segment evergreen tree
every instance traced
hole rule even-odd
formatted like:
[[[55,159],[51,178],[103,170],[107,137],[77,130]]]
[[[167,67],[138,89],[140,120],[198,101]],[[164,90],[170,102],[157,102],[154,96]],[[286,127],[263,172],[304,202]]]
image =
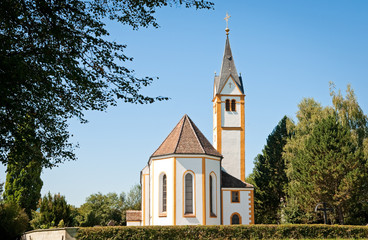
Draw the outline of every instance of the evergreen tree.
[[[59,194],[52,195],[49,193],[40,200],[39,205],[39,211],[33,211],[33,218],[30,223],[34,229],[45,229],[53,227],[62,226],[68,227],[73,226],[73,222],[74,222],[72,217],[71,206],[66,202],[65,197]]]
[[[256,157],[254,162],[255,166],[252,175],[253,180],[250,182],[254,182],[255,186],[255,218],[256,223],[280,223],[280,218],[279,213],[281,204],[285,201],[286,197],[286,193],[285,193],[288,180],[286,175],[285,166],[285,162],[283,156],[283,149],[290,135],[288,127],[291,123],[289,119],[285,116],[278,124],[267,138],[267,142],[261,154]]]
[[[15,202],[22,208],[24,208],[29,218],[31,218],[31,211],[36,209],[39,200],[41,196],[41,190],[43,183],[41,179],[42,163],[43,157],[38,143],[36,137],[34,123],[31,117],[27,116],[24,120],[23,124],[18,126],[17,136],[15,140],[15,144],[9,153],[8,157],[9,161],[7,167],[6,173],[7,171],[5,186],[4,199],[8,202]]]
[[[312,212],[317,204],[323,202],[335,207],[336,219],[340,224],[344,224],[344,214],[348,208],[348,204],[352,197],[354,190],[354,184],[360,177],[362,166],[360,161],[358,161],[360,153],[351,136],[349,128],[340,124],[335,116],[330,116],[317,123],[310,136],[305,143],[305,153],[292,160],[293,172],[290,176],[291,180],[299,184],[290,184],[290,192],[293,196],[298,198],[301,209],[307,212]]]
[[[368,155],[366,154],[368,141],[368,133],[367,117],[363,112],[358,103],[352,89],[348,86],[345,99],[340,92],[334,93],[334,84],[331,84],[332,107],[322,107],[312,99],[304,99],[299,105],[299,110],[297,114],[298,122],[295,127],[293,137],[286,143],[284,156],[287,161],[287,174],[289,178],[287,204],[282,213],[283,222],[298,223],[305,223],[322,222],[322,215],[314,213],[314,208],[318,202],[325,202],[335,208],[335,215],[331,218],[332,222],[355,224],[368,224],[368,215],[366,209],[368,209]]]

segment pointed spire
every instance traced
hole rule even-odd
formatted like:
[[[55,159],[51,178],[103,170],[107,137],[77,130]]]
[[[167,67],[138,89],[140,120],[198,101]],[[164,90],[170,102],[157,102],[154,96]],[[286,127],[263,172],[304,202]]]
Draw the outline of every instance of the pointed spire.
[[[238,76],[233,57],[229,41],[228,30],[227,32],[226,41],[224,54],[221,69],[221,71],[218,77],[215,77],[215,95],[220,93],[222,89],[226,83],[230,76],[232,78],[238,86],[241,92],[244,94],[243,85],[241,77]]]

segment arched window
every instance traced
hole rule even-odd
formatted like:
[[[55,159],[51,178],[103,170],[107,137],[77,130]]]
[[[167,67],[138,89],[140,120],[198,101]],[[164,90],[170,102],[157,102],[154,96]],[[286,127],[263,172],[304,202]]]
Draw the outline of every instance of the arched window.
[[[191,173],[187,173],[184,178],[185,179],[184,186],[184,199],[185,197],[184,206],[184,214],[192,214],[194,213],[193,208],[194,197],[193,196],[194,192],[193,191],[193,176]]]
[[[161,217],[165,217],[166,216],[167,208],[167,176],[165,173],[161,173],[160,175],[160,179],[159,184],[160,182],[159,191],[159,213]]]
[[[167,179],[166,175],[167,174],[163,175],[162,188],[162,212],[166,212],[167,210]]]
[[[209,193],[210,211],[210,217],[216,217],[217,211],[217,206],[216,202],[217,198],[216,199],[217,191],[217,186],[216,188],[217,181],[216,176],[213,171],[210,175],[209,178]]]
[[[231,100],[227,99],[225,101],[225,109],[226,111],[230,111],[230,101]]]
[[[231,225],[241,224],[241,218],[239,214],[237,213],[233,213],[230,218]]]
[[[231,111],[236,111],[236,101],[237,100],[233,99],[231,101]]]

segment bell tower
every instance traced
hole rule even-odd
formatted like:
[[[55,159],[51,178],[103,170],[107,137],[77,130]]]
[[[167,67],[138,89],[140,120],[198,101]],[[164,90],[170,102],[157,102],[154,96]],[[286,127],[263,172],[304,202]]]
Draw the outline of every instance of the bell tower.
[[[226,30],[226,38],[225,49],[222,62],[221,71],[219,75],[215,75],[214,82],[213,105],[213,146],[223,155],[222,166],[226,172],[243,181],[245,181],[245,134],[244,93],[244,89],[241,75],[239,76],[236,69],[229,41],[229,29],[227,25]],[[227,13],[225,20],[228,21],[229,16]]]

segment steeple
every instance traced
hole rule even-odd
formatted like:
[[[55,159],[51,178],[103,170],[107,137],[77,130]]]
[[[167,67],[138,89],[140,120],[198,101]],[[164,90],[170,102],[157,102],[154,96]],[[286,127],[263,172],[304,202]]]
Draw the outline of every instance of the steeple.
[[[245,181],[245,118],[244,99],[245,97],[243,84],[241,76],[238,75],[235,65],[229,41],[229,35],[228,20],[230,16],[227,13],[225,19],[228,22],[225,30],[226,34],[226,40],[225,47],[220,74],[217,77],[215,74],[214,85],[213,108],[213,144],[217,151],[223,155],[222,166],[226,171],[226,172],[242,181]]]
[[[228,34],[229,30],[227,27],[226,32],[227,32],[225,48],[221,69],[219,76],[215,76],[215,88],[214,95],[220,94],[221,91],[229,78],[229,77],[233,77],[232,78],[237,85],[243,95],[245,93],[244,92],[242,80],[241,76],[238,75],[235,65],[229,41],[229,37]]]

